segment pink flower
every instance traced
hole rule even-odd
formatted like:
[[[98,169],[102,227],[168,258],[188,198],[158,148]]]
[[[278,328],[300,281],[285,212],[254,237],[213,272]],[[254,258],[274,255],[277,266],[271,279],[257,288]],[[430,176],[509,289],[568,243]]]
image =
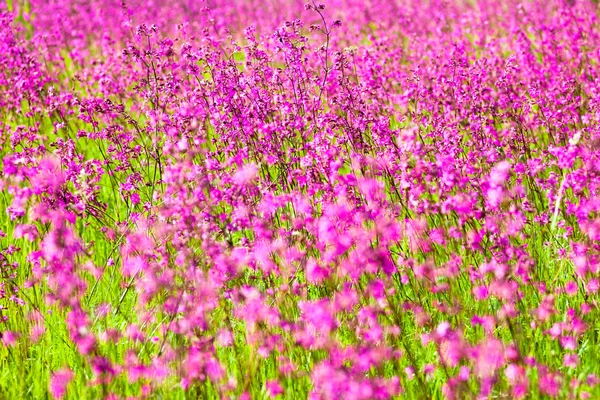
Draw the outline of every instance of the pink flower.
[[[579,363],[579,358],[577,354],[565,354],[563,360],[563,364],[567,367],[575,368]]]
[[[258,174],[258,168],[256,164],[251,163],[245,165],[235,173],[233,179],[236,184],[242,186],[246,185],[250,183],[257,178]]]
[[[31,327],[29,336],[32,341],[37,343],[46,331],[46,329],[43,325],[37,324],[36,324]]]
[[[224,329],[222,329],[218,332],[217,337],[217,344],[220,346],[225,347],[230,346],[232,345],[234,341],[233,336],[230,330]]]
[[[312,284],[320,284],[328,277],[329,273],[326,268],[320,266],[318,262],[312,258],[307,261],[306,270],[306,280]]]
[[[16,332],[10,331],[3,331],[1,337],[2,343],[7,347],[11,347],[15,345],[17,340],[18,339],[20,335]]]
[[[451,331],[451,326],[449,322],[446,321],[439,323],[436,329],[436,333],[439,338],[445,338],[447,334]]]
[[[545,371],[541,371],[538,383],[538,385],[540,392],[547,395],[555,398],[558,394],[560,390],[561,384],[560,378],[558,374]]]
[[[502,161],[493,167],[490,173],[490,179],[489,181],[492,186],[499,186],[504,184],[509,174],[511,168],[511,164],[506,161]]]
[[[73,372],[68,368],[64,368],[57,371],[51,376],[49,390],[51,395],[56,399],[62,399],[66,393],[67,386],[73,378]]]
[[[489,338],[477,347],[477,357],[475,367],[476,373],[482,378],[489,378],[495,375],[496,371],[501,368],[505,361],[504,348],[503,343],[494,338]]]
[[[274,398],[278,396],[278,395],[282,395],[284,392],[283,388],[279,382],[275,380],[270,380],[265,383],[267,393],[270,397]]]
[[[131,200],[132,204],[136,205],[140,203],[140,197],[138,193],[132,193],[130,197],[130,202]]]
[[[566,283],[565,288],[565,292],[571,297],[576,295],[579,289],[577,283],[573,281],[570,281]]]
[[[483,285],[472,288],[474,289],[473,290],[473,294],[476,300],[480,301],[483,300],[487,299],[489,295],[489,292],[487,287]]]
[[[15,238],[20,238],[22,237],[31,242],[33,242],[38,236],[38,231],[36,225],[26,224],[20,224],[15,227],[14,234],[13,234]]]

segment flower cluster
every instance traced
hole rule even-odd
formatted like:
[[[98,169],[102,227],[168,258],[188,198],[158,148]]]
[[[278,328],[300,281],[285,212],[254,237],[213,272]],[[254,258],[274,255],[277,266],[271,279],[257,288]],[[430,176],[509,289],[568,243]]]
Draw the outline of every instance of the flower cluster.
[[[596,2],[590,0],[506,1],[332,0],[325,4],[274,1],[31,0],[0,5],[0,202],[0,359],[4,361],[0,391],[13,398],[179,398],[308,398],[312,399],[465,398],[586,398],[599,395],[600,199],[600,28]]]

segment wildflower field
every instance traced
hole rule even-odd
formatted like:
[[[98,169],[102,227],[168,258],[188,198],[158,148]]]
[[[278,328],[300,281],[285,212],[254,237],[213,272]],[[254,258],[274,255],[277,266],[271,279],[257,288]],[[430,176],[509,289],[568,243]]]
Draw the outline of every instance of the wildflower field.
[[[600,398],[600,10],[593,0],[333,0],[157,0],[0,0],[0,399],[483,399]]]

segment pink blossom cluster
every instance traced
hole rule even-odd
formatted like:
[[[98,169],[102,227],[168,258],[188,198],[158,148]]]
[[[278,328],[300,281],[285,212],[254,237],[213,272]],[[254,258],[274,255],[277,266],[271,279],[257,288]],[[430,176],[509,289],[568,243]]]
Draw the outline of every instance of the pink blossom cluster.
[[[479,0],[331,0],[326,3],[265,0],[31,0],[0,7],[0,136],[4,214],[0,254],[0,356],[26,368],[54,341],[71,354],[68,362],[55,362],[59,348],[49,347],[48,361],[32,371],[53,397],[150,398],[158,393],[183,393],[192,398],[291,398],[330,399],[446,398],[587,398],[599,394],[600,186],[600,30],[597,4],[591,0],[505,1]]]

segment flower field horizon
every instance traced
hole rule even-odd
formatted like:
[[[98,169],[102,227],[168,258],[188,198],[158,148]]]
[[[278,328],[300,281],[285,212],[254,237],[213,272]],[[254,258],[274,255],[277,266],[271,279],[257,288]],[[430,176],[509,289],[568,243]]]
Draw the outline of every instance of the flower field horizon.
[[[592,399],[600,397],[600,12],[594,0],[329,0],[325,1],[225,0],[0,0],[0,203],[0,399]]]

